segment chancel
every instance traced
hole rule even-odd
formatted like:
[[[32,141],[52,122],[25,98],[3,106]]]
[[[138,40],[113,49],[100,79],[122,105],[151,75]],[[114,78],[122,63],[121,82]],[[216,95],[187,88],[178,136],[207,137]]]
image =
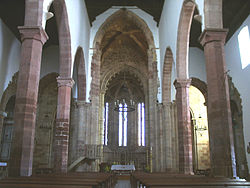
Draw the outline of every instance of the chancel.
[[[250,0],[108,0],[0,0],[0,7],[0,180],[0,186],[5,188],[26,187],[75,188],[80,187],[131,188],[184,187],[250,186],[249,180],[250,104],[249,96],[250,90],[250,57],[249,16]]]

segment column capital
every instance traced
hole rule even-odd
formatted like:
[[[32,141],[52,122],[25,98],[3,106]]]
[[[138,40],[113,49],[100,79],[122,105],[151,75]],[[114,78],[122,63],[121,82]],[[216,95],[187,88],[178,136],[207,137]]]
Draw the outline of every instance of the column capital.
[[[216,41],[219,41],[223,43],[224,45],[228,31],[228,29],[221,29],[213,28],[209,28],[204,30],[199,38],[199,40],[202,46],[204,46],[208,43]]]
[[[24,41],[26,39],[32,39],[40,41],[43,45],[48,39],[49,38],[44,29],[40,26],[18,26],[19,31],[21,36],[21,41]]]
[[[177,79],[174,81],[174,85],[176,89],[179,88],[189,88],[191,84],[191,79]]]
[[[75,82],[74,81],[72,78],[68,77],[64,78],[66,77],[62,77],[58,76],[57,78],[58,88],[64,86],[66,86],[72,88]]]
[[[7,113],[3,111],[0,111],[0,119],[5,119],[3,118],[7,117]]]

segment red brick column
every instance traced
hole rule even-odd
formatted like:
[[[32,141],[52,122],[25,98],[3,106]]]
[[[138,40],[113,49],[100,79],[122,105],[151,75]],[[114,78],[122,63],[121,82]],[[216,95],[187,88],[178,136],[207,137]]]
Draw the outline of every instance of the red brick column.
[[[189,105],[189,87],[191,83],[191,79],[176,79],[174,83],[176,90],[176,103],[177,107],[178,127],[178,135],[179,157],[179,169],[180,173],[189,174],[193,174],[192,155],[192,149],[191,128],[190,116]]]
[[[59,77],[57,78],[58,86],[58,97],[57,114],[55,131],[54,144],[54,163],[55,171],[59,173],[65,173],[67,172],[68,160],[68,154],[69,132],[70,110],[71,94],[71,90],[74,83],[73,79],[71,78],[65,78]]]
[[[30,176],[32,173],[33,153],[34,145],[34,141],[35,125],[37,104],[38,88],[40,76],[40,69],[42,49],[43,45],[48,38],[45,32],[42,27],[36,26],[23,26],[18,28],[21,34],[22,45],[21,50],[21,57],[17,87],[16,95],[15,112],[14,120],[15,124],[14,134],[11,154],[9,170],[9,176]]]
[[[223,29],[205,29],[200,38],[201,43],[204,47],[204,50],[206,62],[207,79],[208,95],[208,118],[209,134],[210,148],[211,168],[213,176],[220,176],[231,177],[236,176],[235,158],[233,138],[231,113],[230,106],[230,102],[228,85],[228,81],[226,71],[225,59],[224,50],[224,45],[227,33],[227,30]]]

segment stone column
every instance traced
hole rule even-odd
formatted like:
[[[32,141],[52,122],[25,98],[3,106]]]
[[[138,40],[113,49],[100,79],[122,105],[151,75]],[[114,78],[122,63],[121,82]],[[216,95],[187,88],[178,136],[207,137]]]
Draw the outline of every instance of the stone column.
[[[148,104],[147,102],[148,107],[145,108],[147,108],[148,118],[147,124],[146,135],[149,136],[149,141],[150,141],[148,146],[152,147],[152,156],[153,170],[154,172],[158,170],[159,168],[158,158],[159,154],[158,145],[157,141],[158,131],[157,133],[158,128],[156,125],[156,106],[157,94],[157,90],[155,89],[157,86],[157,71],[155,74],[155,69],[157,64],[155,60],[156,60],[155,54],[153,49],[148,49],[147,54],[148,52]]]
[[[32,173],[33,153],[34,147],[34,141],[35,125],[37,104],[38,88],[40,76],[40,72],[41,56],[42,52],[43,44],[47,41],[48,37],[42,27],[36,26],[21,26],[23,27],[18,27],[21,37],[22,44],[21,49],[21,57],[18,80],[17,85],[16,97],[15,110],[14,120],[15,124],[12,148],[10,160],[9,173],[10,176],[30,176]]]
[[[178,134],[179,156],[179,169],[180,173],[189,174],[193,174],[192,155],[192,148],[191,127],[190,117],[189,104],[189,87],[191,83],[191,79],[176,79],[174,83],[176,90],[176,103],[177,107],[178,127]]]
[[[76,125],[77,127],[77,135],[74,135],[74,139],[77,139],[76,145],[77,153],[76,152],[77,158],[83,156],[83,150],[84,146],[86,143],[87,128],[88,116],[89,103],[88,103],[84,101],[77,101],[77,110],[78,120]]]
[[[57,79],[58,85],[58,99],[57,110],[56,125],[55,129],[54,146],[54,167],[56,172],[61,173],[65,173],[67,172],[68,160],[68,154],[69,132],[70,110],[71,94],[71,90],[74,83],[73,79],[71,78],[63,78],[59,76]]]
[[[92,78],[91,87],[91,95],[92,111],[91,130],[91,144],[96,144],[100,143],[99,123],[99,115],[100,95],[100,77],[101,51],[99,45],[100,44],[96,44],[96,48],[94,53],[92,57],[91,68],[91,74]]]
[[[104,126],[103,128],[104,122],[104,111],[105,105],[104,100],[105,92],[102,91],[100,94],[99,103],[99,112],[98,117],[99,115],[98,125],[99,123],[98,130],[98,134],[99,132],[98,136],[97,145],[101,146],[100,152],[103,153],[103,144],[105,143],[102,143],[104,135]],[[99,169],[98,164],[100,164],[103,160],[103,155],[101,155],[101,158],[97,160],[96,161],[96,170],[94,171],[98,171]]]
[[[158,132],[158,136],[157,141],[158,139],[158,143],[159,157],[158,155],[159,163],[159,167],[158,171],[163,172],[166,170],[164,161],[164,157],[166,156],[164,156],[165,152],[164,154],[166,148],[164,146],[164,141],[162,141],[166,139],[164,132],[165,125],[163,123],[163,106],[162,104],[158,104],[157,107],[157,120]]]
[[[204,46],[204,50],[206,62],[207,79],[208,93],[208,120],[209,134],[210,148],[211,170],[213,175],[215,176],[236,177],[236,169],[234,147],[233,138],[232,123],[229,94],[227,74],[226,73],[225,57],[224,52],[224,45],[227,33],[227,30],[223,29],[205,29],[200,38],[200,43]]]

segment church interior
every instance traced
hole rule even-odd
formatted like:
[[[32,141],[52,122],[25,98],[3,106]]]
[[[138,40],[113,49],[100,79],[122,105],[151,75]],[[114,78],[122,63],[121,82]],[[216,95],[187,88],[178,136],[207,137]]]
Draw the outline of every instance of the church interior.
[[[0,187],[9,188],[25,187],[75,188],[79,187],[131,188],[190,187],[235,187],[250,187],[250,151],[250,33],[250,0],[93,0],[0,0]]]

